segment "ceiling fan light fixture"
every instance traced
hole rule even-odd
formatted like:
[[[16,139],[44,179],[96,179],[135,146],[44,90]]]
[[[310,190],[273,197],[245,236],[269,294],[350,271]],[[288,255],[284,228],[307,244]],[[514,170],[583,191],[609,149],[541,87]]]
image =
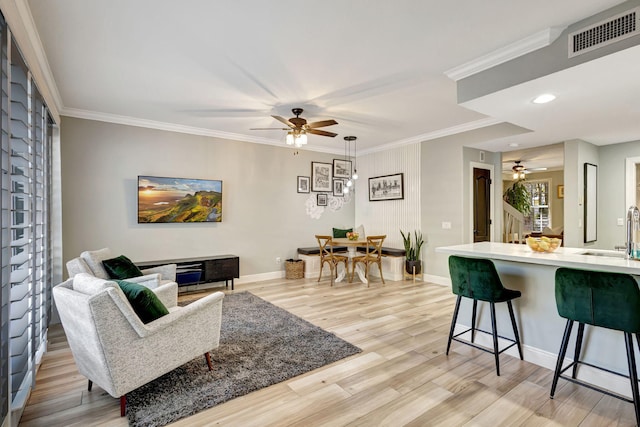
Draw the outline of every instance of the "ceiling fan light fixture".
[[[515,161],[515,165],[512,167],[513,173],[513,179],[516,180],[524,179],[525,177],[525,169],[526,169],[522,164],[521,166],[520,161]]]

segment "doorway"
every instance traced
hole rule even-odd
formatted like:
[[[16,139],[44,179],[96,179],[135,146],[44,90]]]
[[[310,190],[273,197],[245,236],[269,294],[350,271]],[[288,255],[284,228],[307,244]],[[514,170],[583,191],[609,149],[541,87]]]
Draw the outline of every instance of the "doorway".
[[[473,242],[482,242],[491,240],[491,170],[478,167],[473,167],[472,191],[473,193]]]

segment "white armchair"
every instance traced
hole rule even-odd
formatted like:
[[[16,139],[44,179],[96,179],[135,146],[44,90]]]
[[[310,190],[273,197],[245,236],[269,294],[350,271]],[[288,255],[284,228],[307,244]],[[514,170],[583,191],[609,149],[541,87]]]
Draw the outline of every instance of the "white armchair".
[[[109,275],[101,262],[114,257],[108,247],[94,251],[85,251],[81,253],[79,257],[73,259],[67,262],[66,266],[70,279],[79,273],[86,273],[101,279],[109,279]],[[162,266],[146,269],[141,269],[143,276],[128,278],[126,280],[131,282],[143,284],[151,288],[160,284],[168,283],[176,281],[176,264],[168,264]]]
[[[212,369],[209,351],[219,347],[222,304],[224,293],[214,292],[184,307],[177,306],[177,286],[175,282],[159,286],[152,290],[168,309],[169,313],[146,324],[137,316],[122,290],[115,282],[97,278],[81,273],[53,288],[53,294],[60,318],[79,372],[89,379],[89,391],[94,382],[112,396],[120,399],[121,415],[124,416],[126,408],[125,394],[204,354],[208,367]]]

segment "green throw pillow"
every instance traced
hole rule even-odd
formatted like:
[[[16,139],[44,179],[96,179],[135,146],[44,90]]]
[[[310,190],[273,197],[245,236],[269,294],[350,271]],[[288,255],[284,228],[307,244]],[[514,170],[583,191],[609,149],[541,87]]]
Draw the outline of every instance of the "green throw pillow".
[[[123,255],[118,256],[118,257],[102,261],[104,267],[110,279],[118,279],[122,280],[128,278],[144,276],[141,271],[130,259]]]
[[[169,313],[168,309],[164,305],[152,290],[139,284],[120,280],[115,280],[131,305],[134,311],[143,323],[147,324]]]
[[[341,229],[333,228],[333,238],[345,238],[347,237],[346,234],[353,231],[353,228],[345,229]]]

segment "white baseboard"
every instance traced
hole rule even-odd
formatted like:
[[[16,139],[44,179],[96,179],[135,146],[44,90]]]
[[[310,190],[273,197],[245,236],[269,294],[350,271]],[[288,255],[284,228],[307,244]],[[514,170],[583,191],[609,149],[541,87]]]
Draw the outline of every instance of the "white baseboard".
[[[446,277],[438,276],[434,275],[424,274],[424,280],[431,283],[438,284],[438,285],[450,287],[451,286],[451,282],[450,277]]]
[[[382,267],[384,278],[390,280],[395,281],[399,281],[403,280],[404,261],[404,257],[387,256],[383,256]],[[305,261],[305,278],[318,277],[320,270],[320,259],[319,255],[310,255],[298,254],[298,258]],[[377,268],[371,268],[369,272],[373,277],[379,277]],[[328,274],[328,268],[326,264],[324,267],[326,271],[323,273]]]
[[[587,366],[581,365],[578,369],[578,379],[606,389],[624,396],[631,397],[631,388],[629,379],[607,372]],[[554,371],[557,359],[557,354],[546,351],[525,345],[522,348],[524,360],[534,364]],[[491,335],[483,333],[476,333],[475,343],[482,346],[492,349],[493,343]],[[502,353],[518,358],[520,358],[516,346],[514,346]],[[468,326],[456,324],[455,334],[470,328]],[[504,340],[499,338],[499,350],[510,344],[510,341]],[[570,358],[565,358],[563,368],[574,360]],[[470,333],[460,336],[464,338],[470,337]],[[463,345],[454,341],[452,344],[452,350],[456,344]],[[560,379],[559,384],[566,380]],[[570,374],[570,369],[565,374]],[[626,375],[626,372],[620,372]]]

